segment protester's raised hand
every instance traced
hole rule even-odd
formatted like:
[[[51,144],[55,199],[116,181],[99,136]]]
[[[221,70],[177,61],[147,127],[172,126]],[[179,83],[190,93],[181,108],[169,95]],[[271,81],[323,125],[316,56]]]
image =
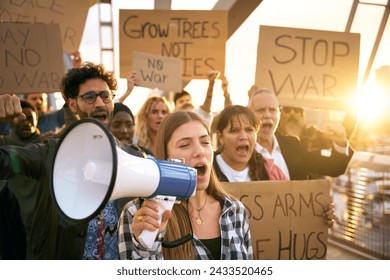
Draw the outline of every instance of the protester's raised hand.
[[[81,53],[78,51],[76,51],[72,53],[72,56],[71,54],[73,68],[80,68],[82,64],[82,60]]]
[[[215,70],[211,70],[213,71],[209,71],[207,75],[208,78],[210,82],[215,81],[216,78],[217,80],[220,74],[220,72]]]
[[[256,91],[260,89],[255,85],[252,85],[250,89],[248,91],[248,97],[251,98],[252,94],[256,92]]]
[[[221,79],[221,87],[224,93],[227,92],[228,92],[228,81],[225,76],[222,76]]]
[[[132,91],[131,90],[136,86],[139,86],[139,81],[137,77],[137,75],[135,71],[132,71],[128,73],[127,78],[127,84],[128,90]]]
[[[347,138],[345,128],[341,125],[335,124],[333,125],[328,125],[325,133],[324,133],[327,138],[333,141],[338,145],[341,147],[345,147],[347,144]]]
[[[21,120],[23,120],[27,117],[22,113],[21,103],[20,105],[20,100],[17,96],[8,94],[4,94],[0,95],[0,121],[3,122],[17,122]]]
[[[139,86],[139,80],[135,71],[131,71],[127,73],[126,81],[127,79],[127,88],[125,93],[119,98],[119,102],[123,103],[130,95],[132,92],[135,86]]]

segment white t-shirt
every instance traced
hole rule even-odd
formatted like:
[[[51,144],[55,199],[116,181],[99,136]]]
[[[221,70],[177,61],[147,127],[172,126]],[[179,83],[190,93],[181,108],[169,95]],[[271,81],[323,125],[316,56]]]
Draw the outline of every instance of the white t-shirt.
[[[225,175],[227,178],[229,182],[248,182],[252,181],[250,177],[249,176],[249,167],[246,167],[244,170],[240,171],[235,170],[232,168],[227,164],[226,163],[221,156],[222,155],[216,155],[216,160],[221,170]]]

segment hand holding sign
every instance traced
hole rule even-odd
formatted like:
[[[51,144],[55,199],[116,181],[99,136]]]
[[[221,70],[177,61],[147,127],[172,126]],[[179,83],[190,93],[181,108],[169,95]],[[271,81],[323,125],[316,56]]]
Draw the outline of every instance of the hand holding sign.
[[[207,73],[207,78],[208,78],[210,82],[215,81],[215,79],[218,79],[220,75],[220,72],[215,70],[212,70]]]
[[[136,71],[132,71],[128,73],[126,78],[127,82],[127,88],[125,93],[119,98],[119,102],[122,103],[129,97],[135,86],[139,86],[140,85],[139,80],[137,77]]]
[[[329,203],[325,208],[324,213],[324,217],[329,228],[333,227],[335,217],[334,207],[334,203]]]
[[[139,86],[139,81],[137,77],[137,75],[135,71],[132,71],[128,73],[127,78],[127,84],[128,90],[131,89],[132,89],[136,86]]]

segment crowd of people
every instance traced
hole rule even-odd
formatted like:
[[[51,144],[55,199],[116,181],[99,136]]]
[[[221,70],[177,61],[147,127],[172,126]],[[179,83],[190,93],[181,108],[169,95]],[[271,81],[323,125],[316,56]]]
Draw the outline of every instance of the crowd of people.
[[[66,104],[59,111],[47,113],[47,93],[31,93],[22,98],[13,94],[0,95],[0,121],[4,128],[0,137],[0,254],[0,259],[217,259],[253,259],[252,241],[248,218],[244,205],[236,198],[225,191],[220,182],[241,182],[271,180],[305,180],[328,176],[335,177],[344,173],[353,154],[345,132],[341,129],[325,135],[324,146],[332,150],[330,156],[324,156],[316,150],[310,149],[303,145],[298,135],[291,135],[286,129],[282,134],[277,131],[283,110],[274,92],[269,89],[253,87],[248,93],[248,106],[234,105],[230,98],[227,79],[221,76],[225,102],[222,112],[211,112],[214,82],[220,76],[216,70],[208,74],[209,85],[204,102],[200,107],[193,106],[191,94],[184,90],[175,94],[173,110],[164,96],[150,96],[136,114],[123,103],[138,84],[135,71],[128,74],[127,81],[127,91],[116,99],[117,81],[113,74],[105,70],[104,66],[86,62],[82,64],[78,60],[77,65],[68,71],[62,79],[61,92]],[[52,160],[63,131],[71,124],[83,118],[94,118],[109,129],[117,142],[118,147],[133,155],[144,158],[151,157],[162,160],[183,159],[184,163],[197,170],[196,195],[164,212],[160,223],[155,200],[140,198],[121,198],[107,203],[100,214],[90,220],[75,225],[58,214],[50,191]],[[143,247],[137,240],[143,230],[159,231],[151,249]],[[332,227],[334,216],[333,206],[331,201],[324,210],[324,222]],[[163,246],[168,241],[175,241],[190,233],[192,238],[175,246]],[[288,122],[282,122],[286,128]]]

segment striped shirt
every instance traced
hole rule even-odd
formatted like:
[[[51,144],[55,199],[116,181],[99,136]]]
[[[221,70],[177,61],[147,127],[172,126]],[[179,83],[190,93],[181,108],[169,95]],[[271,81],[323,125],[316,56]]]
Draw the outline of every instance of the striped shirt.
[[[220,224],[221,238],[221,260],[253,260],[253,251],[248,218],[244,206],[240,201],[225,197],[223,209],[219,220]],[[120,259],[147,260],[160,260],[164,259],[162,252],[162,243],[165,232],[160,233],[157,237],[151,249],[144,248],[134,237],[132,230],[130,226],[132,222],[134,214],[140,207],[138,199],[128,202],[122,212],[119,220],[118,237],[118,242]],[[206,260],[213,259],[212,255],[203,243],[194,235],[192,240],[195,250],[195,259],[202,260]]]

